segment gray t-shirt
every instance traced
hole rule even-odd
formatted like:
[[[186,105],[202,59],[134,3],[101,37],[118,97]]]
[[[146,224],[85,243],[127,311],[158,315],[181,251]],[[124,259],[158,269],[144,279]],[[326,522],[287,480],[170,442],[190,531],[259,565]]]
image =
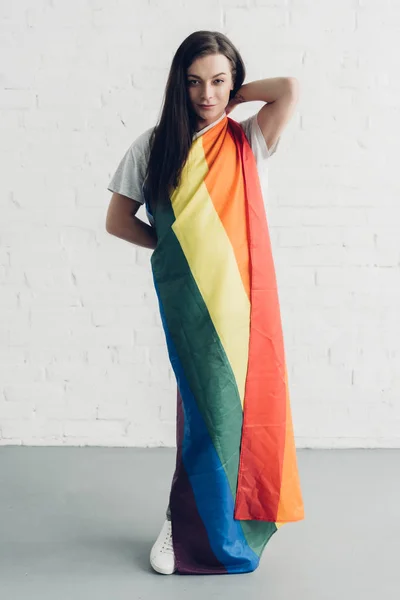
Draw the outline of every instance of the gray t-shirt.
[[[110,192],[116,192],[133,199],[144,205],[145,201],[143,190],[143,185],[150,151],[149,142],[154,127],[148,129],[136,138],[126,152],[119,164],[107,188]],[[258,124],[257,113],[245,120],[238,122],[242,127],[251,147],[256,160],[265,207],[266,203],[268,182],[267,160],[277,149],[280,139],[268,150],[264,137]],[[193,140],[203,134],[220,121],[226,114],[225,112],[219,119],[193,135]],[[154,224],[152,216],[146,209],[146,213],[150,224]]]

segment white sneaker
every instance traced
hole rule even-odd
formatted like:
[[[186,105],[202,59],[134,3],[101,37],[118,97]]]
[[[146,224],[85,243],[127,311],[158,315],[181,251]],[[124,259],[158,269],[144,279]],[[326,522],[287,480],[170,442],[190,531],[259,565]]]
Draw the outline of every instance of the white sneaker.
[[[150,552],[150,562],[153,569],[159,573],[168,575],[174,573],[176,569],[175,564],[175,560],[172,536],[172,526],[171,521],[165,520],[160,533]]]

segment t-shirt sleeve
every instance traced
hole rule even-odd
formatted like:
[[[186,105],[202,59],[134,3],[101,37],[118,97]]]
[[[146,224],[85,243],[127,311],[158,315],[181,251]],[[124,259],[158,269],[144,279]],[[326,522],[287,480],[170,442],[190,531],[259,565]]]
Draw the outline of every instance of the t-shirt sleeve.
[[[271,157],[276,151],[281,138],[279,137],[275,143],[271,148],[268,148],[265,139],[259,126],[256,113],[245,120],[239,122],[243,129],[255,156],[257,163],[258,163]]]
[[[149,144],[150,136],[152,129],[146,131],[137,138],[126,151],[108,185],[107,189],[112,192],[116,192],[144,204],[145,200],[143,193],[143,185],[146,172],[149,155]]]

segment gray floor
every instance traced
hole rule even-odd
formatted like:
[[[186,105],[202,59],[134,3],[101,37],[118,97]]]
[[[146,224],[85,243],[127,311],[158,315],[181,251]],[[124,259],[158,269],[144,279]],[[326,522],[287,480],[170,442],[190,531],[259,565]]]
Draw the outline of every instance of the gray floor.
[[[284,525],[271,539],[262,556],[260,567],[253,573],[240,575],[164,576],[154,573],[149,565],[149,551],[162,525],[175,459],[175,449],[70,448],[62,447],[1,447],[0,452],[0,597],[9,600],[72,600],[93,598],[97,600],[207,598],[294,600],[398,599],[400,595],[400,519],[400,450],[340,450],[330,451],[298,450],[299,466],[307,519],[299,523]]]

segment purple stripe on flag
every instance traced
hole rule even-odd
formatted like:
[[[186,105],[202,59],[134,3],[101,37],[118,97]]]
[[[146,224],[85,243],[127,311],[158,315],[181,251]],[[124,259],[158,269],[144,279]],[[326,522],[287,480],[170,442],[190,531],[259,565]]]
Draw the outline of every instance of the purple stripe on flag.
[[[177,396],[177,429],[176,433],[177,443],[177,453],[176,466],[171,488],[170,499],[170,505],[174,548],[177,571],[182,574],[211,573],[227,573],[226,569],[215,556],[209,543],[207,532],[198,512],[192,488],[182,461],[182,450],[184,431],[184,414],[181,395],[178,389]],[[211,567],[203,570],[197,566],[202,564]],[[190,556],[184,549],[190,548]]]

